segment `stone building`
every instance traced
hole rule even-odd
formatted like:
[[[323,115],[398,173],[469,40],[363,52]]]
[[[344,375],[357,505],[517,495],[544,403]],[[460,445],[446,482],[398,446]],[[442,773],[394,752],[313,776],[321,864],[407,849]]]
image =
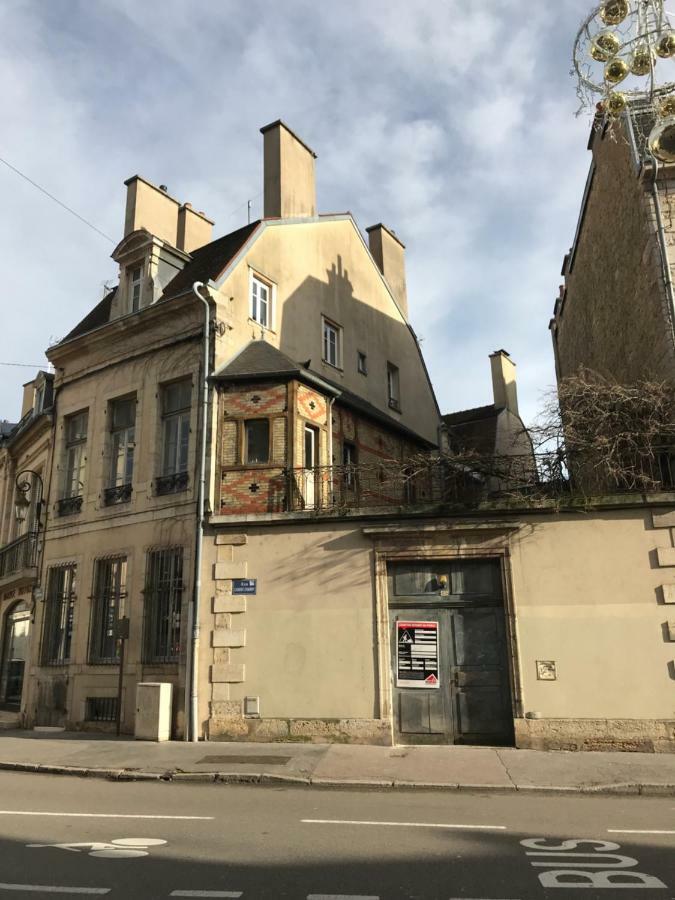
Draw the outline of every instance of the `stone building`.
[[[28,684],[26,679],[32,626],[36,604],[40,596],[39,590],[43,543],[44,507],[49,494],[49,476],[53,431],[53,374],[40,371],[35,378],[24,385],[21,419],[15,426],[4,422],[0,439],[0,723],[15,724],[21,721],[20,712],[25,706]]]
[[[648,378],[675,382],[674,292],[672,274],[675,227],[675,184],[672,165],[657,165],[648,152],[646,140],[655,115],[633,104],[620,120],[611,125],[596,122],[590,136],[591,162],[573,244],[562,265],[563,282],[550,325],[559,380],[584,366],[623,383],[634,383]]]

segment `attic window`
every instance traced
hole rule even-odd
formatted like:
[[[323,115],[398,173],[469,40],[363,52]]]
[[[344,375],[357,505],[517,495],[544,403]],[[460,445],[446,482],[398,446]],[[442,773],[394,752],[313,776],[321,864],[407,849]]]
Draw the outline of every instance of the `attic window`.
[[[129,306],[132,313],[139,311],[141,303],[142,287],[142,267],[139,266],[130,268],[129,273]]]

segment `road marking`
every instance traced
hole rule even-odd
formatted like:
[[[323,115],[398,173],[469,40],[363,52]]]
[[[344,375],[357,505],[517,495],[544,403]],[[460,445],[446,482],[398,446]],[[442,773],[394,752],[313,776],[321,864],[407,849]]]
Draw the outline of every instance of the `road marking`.
[[[238,898],[242,896],[244,892],[212,891],[187,890],[183,891],[176,890],[169,895],[173,897],[194,898]]]
[[[498,825],[486,825],[431,823],[407,822],[376,821],[346,820],[302,819],[301,822],[307,824],[323,824],[346,825],[369,826],[405,827],[426,828],[451,829],[481,830],[506,830],[506,826]]]
[[[125,819],[180,820],[200,820],[211,821],[216,817],[206,816],[156,815],[134,814],[112,814],[90,813],[49,812],[41,811],[32,811],[0,810],[0,815],[59,817],[100,818]]]
[[[312,894],[307,896],[307,900],[379,900],[379,896],[369,895],[368,896],[362,895],[343,895],[345,894],[338,895]]]
[[[675,835],[675,830],[639,830],[617,829],[608,829],[608,833],[619,834],[640,834],[663,835]]]
[[[42,893],[59,893],[74,894],[97,895],[104,895],[110,893],[111,889],[97,888],[68,887],[64,886],[33,885],[0,883],[0,890],[5,891],[12,891]]]

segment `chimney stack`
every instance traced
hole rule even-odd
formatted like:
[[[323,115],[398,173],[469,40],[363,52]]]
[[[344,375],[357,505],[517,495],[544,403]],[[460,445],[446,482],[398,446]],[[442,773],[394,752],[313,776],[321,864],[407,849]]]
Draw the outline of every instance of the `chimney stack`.
[[[157,187],[136,174],[126,181],[127,193],[124,234],[125,237],[132,232],[142,228],[146,229],[149,233],[173,246],[177,246],[178,215],[180,203],[168,194],[165,186]]]
[[[408,308],[405,265],[405,246],[393,232],[381,223],[366,229],[368,235],[370,252],[388,284],[406,320],[408,319]]]
[[[179,208],[177,223],[177,248],[187,253],[191,253],[211,241],[214,222],[208,219],[203,212],[196,212],[189,203],[185,203]]]
[[[280,119],[260,129],[264,137],[264,218],[273,218],[314,217],[316,213],[315,164],[316,154],[289,128]]]
[[[494,406],[498,408],[506,408],[515,415],[518,415],[518,407],[516,377],[516,366],[507,351],[502,349],[490,354],[494,402]]]

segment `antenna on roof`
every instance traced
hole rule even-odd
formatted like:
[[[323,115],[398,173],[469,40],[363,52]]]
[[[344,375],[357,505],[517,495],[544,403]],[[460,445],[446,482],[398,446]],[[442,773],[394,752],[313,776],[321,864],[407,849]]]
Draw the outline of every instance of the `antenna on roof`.
[[[248,223],[250,225],[251,221],[252,201],[248,199],[247,203]]]

